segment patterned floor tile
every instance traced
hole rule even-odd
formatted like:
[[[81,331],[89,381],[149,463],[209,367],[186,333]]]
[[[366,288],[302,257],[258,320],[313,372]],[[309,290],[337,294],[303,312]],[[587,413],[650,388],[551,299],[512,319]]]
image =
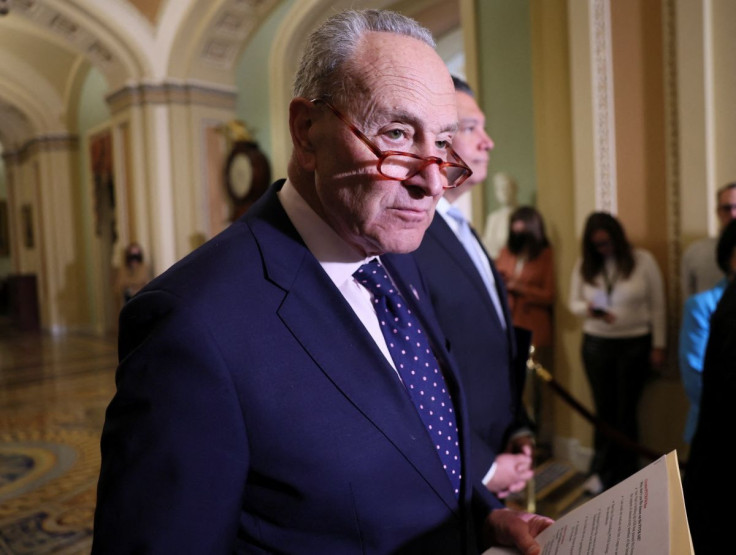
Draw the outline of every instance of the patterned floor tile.
[[[90,552],[96,483],[100,465],[99,440],[105,409],[113,394],[116,353],[114,341],[84,336],[54,337],[38,333],[20,334],[1,328],[0,333],[0,555],[70,555],[85,554]]]

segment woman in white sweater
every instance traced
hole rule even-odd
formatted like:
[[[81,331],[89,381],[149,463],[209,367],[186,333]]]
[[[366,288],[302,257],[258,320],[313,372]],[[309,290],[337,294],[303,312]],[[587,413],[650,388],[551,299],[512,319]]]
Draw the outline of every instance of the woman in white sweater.
[[[582,359],[591,388],[598,416],[634,441],[638,440],[637,410],[639,401],[652,367],[660,367],[664,361],[666,334],[665,311],[665,297],[661,273],[652,255],[645,250],[632,248],[619,221],[608,213],[596,212],[587,218],[582,243],[582,256],[573,270],[569,305],[572,312],[583,319]],[[591,466],[591,491],[611,487],[638,470],[637,454],[619,446],[596,430],[595,437],[595,453]]]

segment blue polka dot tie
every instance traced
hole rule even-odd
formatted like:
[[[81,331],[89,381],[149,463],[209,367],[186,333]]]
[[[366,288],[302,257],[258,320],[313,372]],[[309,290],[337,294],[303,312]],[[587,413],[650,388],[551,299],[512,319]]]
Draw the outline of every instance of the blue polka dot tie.
[[[431,438],[456,494],[460,495],[461,465],[457,424],[451,398],[437,360],[430,347],[428,339],[422,331],[419,321],[413,314],[378,260],[374,259],[359,268],[352,276],[372,293],[374,305],[382,332],[397,370]]]

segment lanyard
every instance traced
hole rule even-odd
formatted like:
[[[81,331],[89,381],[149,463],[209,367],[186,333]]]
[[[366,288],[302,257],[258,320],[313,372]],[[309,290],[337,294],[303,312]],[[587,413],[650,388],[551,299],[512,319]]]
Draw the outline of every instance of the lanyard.
[[[608,306],[611,306],[611,299],[612,293],[618,277],[617,272],[615,266],[611,276],[609,276],[606,265],[604,264],[603,270],[602,274],[606,288],[607,297],[608,301]]]

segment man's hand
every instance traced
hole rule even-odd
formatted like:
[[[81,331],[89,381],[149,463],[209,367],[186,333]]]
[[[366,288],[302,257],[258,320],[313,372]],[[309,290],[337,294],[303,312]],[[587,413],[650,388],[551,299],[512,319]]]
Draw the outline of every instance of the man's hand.
[[[552,519],[539,515],[508,509],[498,509],[491,512],[485,523],[484,537],[487,541],[487,547],[493,545],[512,546],[517,548],[522,555],[537,555],[541,554],[541,548],[534,538],[554,522]]]
[[[532,457],[535,441],[534,436],[529,432],[515,434],[509,441],[504,452],[511,453],[522,453]]]
[[[522,453],[518,454],[502,453],[495,458],[496,468],[495,473],[485,486],[500,498],[505,498],[511,493],[521,491],[525,486],[528,480],[533,476],[532,463],[532,458],[530,454]]]

